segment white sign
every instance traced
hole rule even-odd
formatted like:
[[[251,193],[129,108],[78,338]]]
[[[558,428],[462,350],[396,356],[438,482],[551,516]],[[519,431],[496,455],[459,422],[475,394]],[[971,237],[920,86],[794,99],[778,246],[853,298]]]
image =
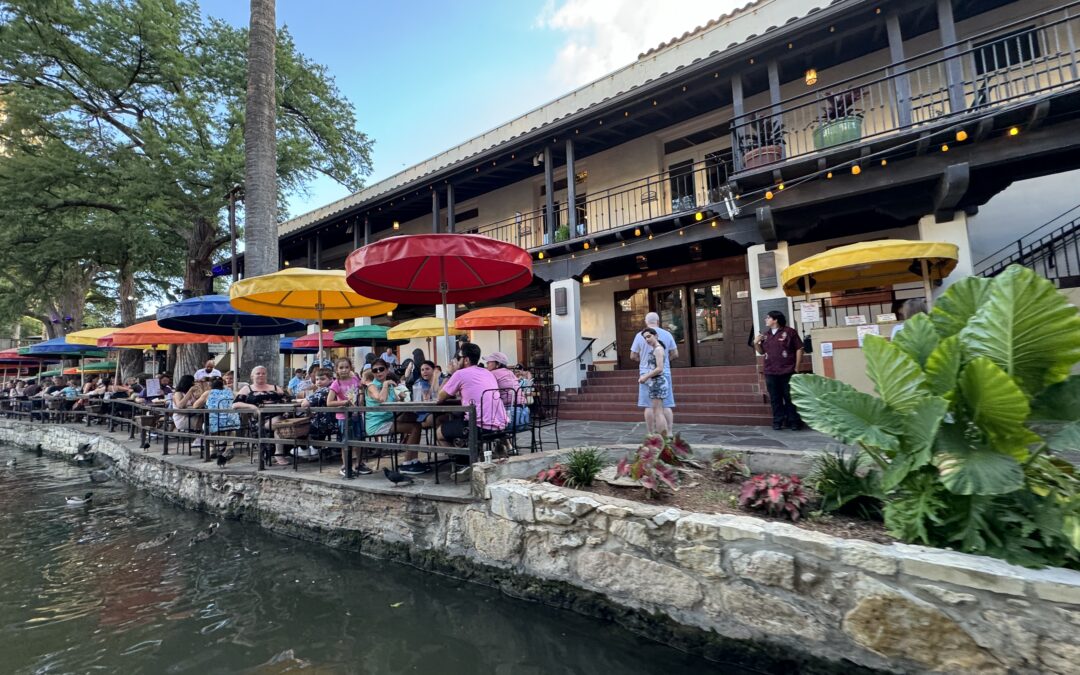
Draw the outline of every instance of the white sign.
[[[865,315],[857,314],[859,315],[853,315],[845,316],[845,326],[859,326],[864,325],[867,323]]]
[[[880,335],[880,327],[876,324],[872,324],[868,325],[861,325],[857,327],[857,334],[859,347],[862,348],[863,346],[865,336],[869,334]]]
[[[159,397],[162,393],[160,381],[158,378],[153,378],[146,381],[146,398],[153,399]]]
[[[820,353],[823,358],[831,358],[833,355],[833,343],[829,342],[825,342],[820,345]]]
[[[749,297],[749,291],[738,291],[737,290],[736,295],[738,299],[744,299]]]
[[[878,314],[876,317],[876,323],[893,323],[897,321],[897,317],[895,313],[886,313],[884,314]]]
[[[820,304],[816,302],[803,302],[800,307],[801,315],[801,321],[803,324],[812,323],[820,322]]]

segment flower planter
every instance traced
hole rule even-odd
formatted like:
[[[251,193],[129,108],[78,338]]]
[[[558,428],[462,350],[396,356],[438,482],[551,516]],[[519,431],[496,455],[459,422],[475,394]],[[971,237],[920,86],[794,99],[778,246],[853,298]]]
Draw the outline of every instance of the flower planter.
[[[783,158],[783,145],[768,145],[756,148],[747,152],[743,156],[743,169],[752,169],[779,161]]]
[[[813,132],[814,148],[818,150],[858,140],[862,138],[862,118],[857,116],[849,116],[821,124]]]

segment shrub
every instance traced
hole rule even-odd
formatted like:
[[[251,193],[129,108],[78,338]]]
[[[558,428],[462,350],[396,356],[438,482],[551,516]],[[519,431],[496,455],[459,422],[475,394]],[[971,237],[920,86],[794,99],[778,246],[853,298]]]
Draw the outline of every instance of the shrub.
[[[742,453],[717,450],[713,455],[711,466],[712,471],[725,483],[733,483],[750,477],[751,473],[745,461],[745,455]]]
[[[1028,269],[1013,265],[993,279],[973,277],[956,282],[941,296],[930,314],[911,317],[893,342],[871,335],[864,340],[866,371],[879,396],[862,393],[843,383],[812,374],[792,377],[792,396],[804,420],[811,427],[864,450],[878,468],[886,526],[896,536],[907,541],[1000,557],[1015,563],[1032,566],[1053,565],[1080,568],[1080,485],[1072,466],[1054,456],[1053,452],[1080,447],[1080,377],[1069,372],[1080,359],[1080,313],[1050,282]]]
[[[813,467],[807,479],[807,483],[822,499],[821,507],[823,511],[831,512],[836,511],[869,519],[881,519],[881,502],[878,481],[879,474],[867,467],[873,461],[862,451],[858,450],[846,456],[843,451],[820,454],[814,458]]]
[[[648,447],[656,451],[660,460],[667,464],[674,466],[679,466],[692,457],[691,446],[677,434],[671,437],[659,434],[648,434],[643,441],[642,447]]]
[[[794,475],[786,476],[775,474],[758,474],[743,482],[739,497],[739,506],[750,510],[763,511],[770,515],[786,517],[795,522],[799,519],[809,500],[803,489],[799,478]]]
[[[559,486],[564,486],[569,478],[567,467],[560,463],[556,463],[551,467],[540,471],[534,479],[538,482],[547,482]]]
[[[566,473],[565,486],[570,487],[576,487],[591,486],[596,476],[603,467],[603,455],[598,448],[573,449],[565,456],[565,467]]]

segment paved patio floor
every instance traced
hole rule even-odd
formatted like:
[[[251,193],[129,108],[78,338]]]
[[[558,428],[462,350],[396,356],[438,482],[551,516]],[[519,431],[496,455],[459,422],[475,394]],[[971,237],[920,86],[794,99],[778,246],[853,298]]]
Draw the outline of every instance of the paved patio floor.
[[[840,443],[829,437],[808,429],[797,431],[783,430],[777,431],[768,426],[751,426],[685,424],[676,426],[675,430],[692,445],[718,445],[734,448],[770,448],[809,452],[820,452],[831,447],[840,447]],[[637,444],[646,434],[644,423],[586,421],[569,420],[558,422],[559,447],[601,446]],[[545,430],[545,449],[554,448],[553,435],[549,430]]]

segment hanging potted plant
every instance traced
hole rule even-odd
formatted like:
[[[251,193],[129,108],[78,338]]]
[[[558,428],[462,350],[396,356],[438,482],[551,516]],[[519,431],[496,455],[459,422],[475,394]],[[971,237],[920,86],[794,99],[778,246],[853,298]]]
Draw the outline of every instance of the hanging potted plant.
[[[864,91],[860,88],[834,94],[826,92],[822,105],[820,118],[814,122],[813,138],[815,149],[819,150],[830,147],[858,140],[862,137],[862,128],[864,111],[858,106]]]
[[[738,139],[740,152],[742,157],[742,165],[744,169],[752,169],[779,161],[783,158],[785,127],[778,116],[763,118],[752,119],[747,128],[741,132]]]

